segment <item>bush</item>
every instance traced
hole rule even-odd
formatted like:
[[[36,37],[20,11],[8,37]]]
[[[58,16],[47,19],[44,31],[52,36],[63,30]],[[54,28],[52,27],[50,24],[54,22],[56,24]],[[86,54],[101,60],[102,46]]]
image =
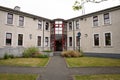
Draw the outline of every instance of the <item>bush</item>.
[[[80,57],[84,55],[82,53],[77,51],[70,50],[68,51],[63,51],[61,55],[64,57]]]
[[[9,57],[9,56],[6,52],[4,55],[4,59],[8,59]]]
[[[39,49],[35,47],[31,47],[26,49],[25,49],[23,53],[23,57],[27,58],[32,57],[34,57],[38,55],[39,53]]]
[[[4,55],[4,59],[8,59],[11,58],[12,59],[16,57],[12,54],[5,53]]]

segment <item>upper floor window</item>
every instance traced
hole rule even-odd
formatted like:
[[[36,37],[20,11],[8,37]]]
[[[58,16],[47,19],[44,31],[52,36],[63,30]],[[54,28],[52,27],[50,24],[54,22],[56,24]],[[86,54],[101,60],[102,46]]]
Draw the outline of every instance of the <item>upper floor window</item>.
[[[38,29],[42,29],[42,21],[40,19],[38,22]]]
[[[12,13],[8,13],[7,18],[7,24],[13,24],[13,14]]]
[[[19,16],[19,26],[24,26],[24,17],[23,16]]]
[[[76,29],[79,29],[80,24],[79,26],[79,20],[77,20],[76,23]]]
[[[69,22],[69,30],[72,30],[72,22]]]
[[[49,23],[47,22],[46,21],[45,30],[49,30]]]
[[[94,34],[94,46],[99,46],[99,34]]]
[[[105,33],[105,46],[111,46],[111,33]]]
[[[23,45],[23,34],[18,34],[18,45],[21,46]]]
[[[12,43],[12,33],[6,33],[6,45],[11,45]]]
[[[38,46],[41,46],[41,36],[38,36],[37,43]]]
[[[109,13],[105,13],[107,14],[104,14],[104,24],[110,24],[110,18]]]
[[[93,26],[98,26],[98,16],[94,16],[93,19]]]

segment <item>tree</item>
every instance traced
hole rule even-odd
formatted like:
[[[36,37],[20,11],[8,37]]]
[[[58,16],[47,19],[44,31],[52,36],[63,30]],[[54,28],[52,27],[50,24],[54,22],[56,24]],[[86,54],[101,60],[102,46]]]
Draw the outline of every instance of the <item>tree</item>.
[[[76,0],[73,6],[73,10],[79,10],[84,8],[84,4],[88,2],[95,3],[100,3],[104,1],[108,1],[106,0],[82,0],[78,1]]]

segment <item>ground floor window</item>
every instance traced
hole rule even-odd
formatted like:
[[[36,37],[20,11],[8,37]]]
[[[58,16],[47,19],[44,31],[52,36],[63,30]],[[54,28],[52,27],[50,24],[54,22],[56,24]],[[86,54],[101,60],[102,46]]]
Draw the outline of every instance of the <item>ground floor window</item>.
[[[94,46],[99,46],[99,34],[94,34]]]
[[[111,46],[111,33],[105,33],[105,46]]]
[[[49,43],[48,37],[45,37],[45,46],[48,46],[48,41]]]
[[[6,45],[11,45],[12,43],[12,33],[6,33]]]
[[[80,44],[80,40],[78,36],[76,36],[76,46],[79,46]]]
[[[18,45],[21,46],[23,45],[23,34],[18,34]]]
[[[38,36],[37,39],[37,45],[40,46],[41,46],[41,36]]]
[[[69,46],[72,46],[72,37],[69,37]]]

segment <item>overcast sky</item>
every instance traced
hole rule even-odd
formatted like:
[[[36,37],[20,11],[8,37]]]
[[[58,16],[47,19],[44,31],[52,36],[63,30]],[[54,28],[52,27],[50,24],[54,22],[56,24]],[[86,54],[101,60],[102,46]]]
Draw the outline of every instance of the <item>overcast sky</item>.
[[[43,17],[51,19],[60,18],[67,19],[72,18],[78,16],[82,15],[81,14],[81,10],[79,11],[73,11],[72,8],[73,5],[75,0],[0,0],[0,5],[6,7],[12,8],[12,9],[16,6],[17,6],[21,7],[21,11],[29,13]],[[120,0],[109,0],[98,4],[90,3],[86,3],[85,6],[85,13],[88,13],[95,12],[95,11],[107,8],[115,6],[120,5]]]

